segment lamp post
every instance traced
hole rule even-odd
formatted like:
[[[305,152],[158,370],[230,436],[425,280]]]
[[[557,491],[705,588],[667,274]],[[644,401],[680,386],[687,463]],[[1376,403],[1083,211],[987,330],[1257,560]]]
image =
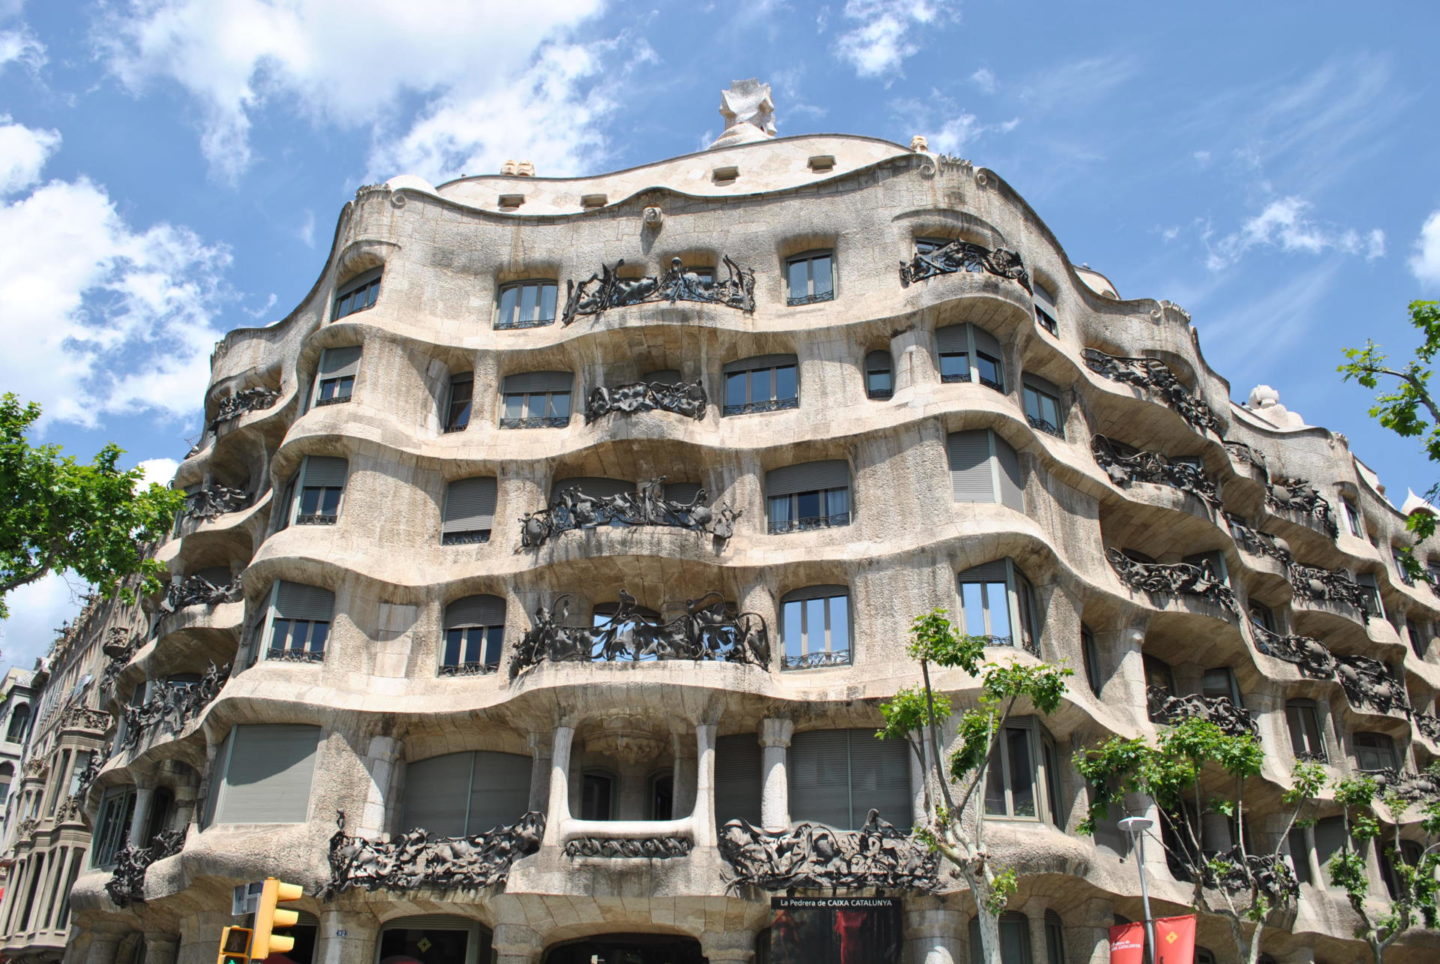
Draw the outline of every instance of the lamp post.
[[[1144,855],[1144,834],[1154,826],[1154,821],[1144,816],[1128,816],[1118,821],[1119,827],[1130,834],[1136,843],[1137,853],[1137,864],[1141,888],[1146,939],[1145,946],[1145,959],[1153,964],[1156,960],[1154,926],[1150,905]]]

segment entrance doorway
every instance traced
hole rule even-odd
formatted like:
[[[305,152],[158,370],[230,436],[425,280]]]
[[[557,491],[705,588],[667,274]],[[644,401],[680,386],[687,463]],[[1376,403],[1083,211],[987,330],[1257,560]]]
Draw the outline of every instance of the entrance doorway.
[[[640,934],[615,934],[594,936],[553,946],[546,954],[543,964],[707,964],[698,940],[670,935]]]

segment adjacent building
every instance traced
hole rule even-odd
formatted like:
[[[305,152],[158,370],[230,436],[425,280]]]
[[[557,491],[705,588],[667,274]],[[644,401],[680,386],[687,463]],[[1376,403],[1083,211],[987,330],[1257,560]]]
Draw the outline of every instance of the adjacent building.
[[[845,134],[774,137],[768,88],[742,83],[725,94],[726,131],[710,150],[609,174],[549,180],[522,166],[434,186],[409,176],[362,188],[344,210],[312,292],[279,324],[229,333],[214,353],[205,437],[178,470],[188,509],[160,553],[175,581],[139,636],[111,649],[109,757],[82,794],[93,843],[16,845],[4,947],[72,925],[68,959],[96,964],[212,961],[235,885],[272,875],[306,885],[294,962],[570,964],[577,961],[766,962],[780,895],[890,895],[902,903],[893,938],[906,962],[974,961],[971,899],[905,834],[923,804],[924,769],[903,743],[877,741],[878,702],[917,679],[905,647],[912,619],[938,606],[993,643],[995,659],[1062,661],[1078,671],[1058,713],[1012,720],[985,789],[993,855],[1023,872],[1002,926],[1007,962],[1106,962],[1109,925],[1142,916],[1135,863],[1113,824],[1079,837],[1088,798],[1068,759],[1108,734],[1142,734],[1179,712],[1205,712],[1258,728],[1276,787],[1299,757],[1411,781],[1440,751],[1437,591],[1400,564],[1406,524],[1341,436],[1304,423],[1264,391],[1243,407],[1204,359],[1189,315],[1168,301],[1124,300],[1101,273],[1073,265],[1041,218],[996,173],[925,149]],[[1272,960],[1336,963],[1359,959],[1350,910],[1319,869],[1336,844],[1333,806],[1287,842],[1302,893],[1291,923],[1266,937]],[[62,727],[44,764],[58,774],[100,748],[96,730],[77,730],[65,765]],[[1152,897],[1171,913],[1187,904],[1190,886],[1152,859]],[[61,895],[47,919],[19,929],[18,891]],[[71,833],[41,780],[34,835]],[[1231,959],[1225,922],[1201,920],[1203,960]],[[1432,959],[1424,936],[1393,952],[1395,961]],[[963,702],[975,680],[951,673],[938,684]],[[1205,821],[1206,846],[1225,849],[1227,827]]]

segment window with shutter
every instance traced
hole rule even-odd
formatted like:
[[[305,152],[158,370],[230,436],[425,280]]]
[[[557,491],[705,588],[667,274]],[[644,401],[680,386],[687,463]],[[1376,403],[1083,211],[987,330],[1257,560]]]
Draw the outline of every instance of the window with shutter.
[[[882,741],[875,738],[873,729],[809,730],[793,736],[787,765],[792,820],[797,823],[806,821],[822,823],[837,829],[857,829],[865,823],[871,809],[878,810],[880,817],[902,828],[912,822],[913,803],[911,794],[909,750],[902,741]]]
[[[951,433],[946,439],[947,455],[953,499],[959,502],[997,502],[1019,511],[1024,511],[1023,486],[1018,455],[1008,442],[988,428]]]
[[[786,594],[781,601],[781,631],[784,653],[782,668],[788,670],[849,664],[853,659],[848,590],[843,586],[826,585],[809,587]]]
[[[798,464],[770,471],[766,476],[766,486],[769,533],[776,534],[847,525],[851,522],[849,467],[845,460],[828,460]]]
[[[555,321],[558,285],[555,281],[546,279],[515,282],[501,286],[497,302],[496,329],[520,329],[549,325]]]
[[[499,426],[503,429],[549,427],[566,427],[569,423],[571,412],[571,395],[572,373],[560,371],[522,373],[506,376],[502,388],[503,411]]]
[[[833,252],[829,250],[818,250],[804,253],[788,258],[786,262],[787,294],[787,306],[803,305],[834,299],[834,271]]]
[[[314,407],[347,402],[351,399],[361,353],[361,346],[346,347],[325,349],[322,353],[312,403]]]
[[[957,576],[962,628],[967,635],[987,637],[989,645],[1013,646],[1018,644],[1038,654],[1038,638],[1032,586],[1009,558],[976,566],[961,573]]]
[[[294,522],[298,525],[330,525],[338,522],[338,512],[348,471],[348,461],[343,458],[316,456],[305,456],[299,475],[299,497],[295,507]]]
[[[731,819],[743,819],[757,826],[761,824],[762,773],[763,755],[755,732],[719,737],[716,742],[714,774],[714,805],[717,824],[722,826]]]
[[[1398,765],[1393,740],[1385,734],[1370,732],[1356,732],[1353,738],[1356,768],[1364,772],[1372,772],[1393,769]]]
[[[302,662],[317,662],[322,660],[332,617],[334,596],[330,591],[319,587],[283,581],[277,582],[273,591],[270,633],[266,658]]]
[[[730,362],[724,366],[725,396],[722,415],[736,415],[798,408],[798,364],[795,355],[788,354],[759,356]]]
[[[499,597],[488,595],[474,595],[452,602],[445,611],[445,636],[439,675],[472,675],[492,672],[498,668],[502,651],[505,617],[505,601]]]
[[[377,302],[382,270],[378,268],[366,272],[349,281],[337,290],[332,315],[332,321],[371,307]]]
[[[889,351],[877,350],[867,354],[864,367],[866,393],[868,398],[875,400],[884,400],[893,397],[894,381],[893,360]]]
[[[988,331],[968,323],[962,323],[936,329],[935,338],[942,381],[946,383],[975,381],[1002,393],[1006,391],[1002,350],[999,341]]]
[[[221,824],[246,823],[304,823],[308,817],[311,782],[320,738],[320,727],[307,725],[270,724],[236,726],[232,730],[223,762],[223,777],[215,805],[215,822]]]
[[[1058,335],[1058,313],[1055,296],[1047,286],[1034,280],[1033,287],[1035,316],[1038,324],[1052,335]]]
[[[493,477],[475,477],[451,482],[447,487],[441,525],[441,545],[454,545],[483,543],[489,540],[493,524],[497,493],[497,480]]]
[[[514,824],[529,808],[532,762],[529,756],[490,751],[469,751],[443,755],[409,763],[406,769],[400,824],[405,829],[422,828],[438,836],[459,836],[480,834],[500,826]]]

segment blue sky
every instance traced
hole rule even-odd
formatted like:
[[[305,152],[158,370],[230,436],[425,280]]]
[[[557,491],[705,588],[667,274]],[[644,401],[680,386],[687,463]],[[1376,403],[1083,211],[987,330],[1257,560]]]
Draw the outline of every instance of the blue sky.
[[[1206,356],[1242,401],[1256,383],[1270,383],[1307,421],[1345,432],[1398,500],[1435,480],[1416,446],[1383,433],[1366,418],[1367,394],[1333,374],[1341,348],[1371,337],[1403,354],[1414,344],[1403,309],[1411,299],[1440,296],[1440,142],[1433,56],[1440,6],[1428,3],[1229,3],[937,3],[930,0],[617,4],[599,0],[404,0],[0,0],[0,387],[45,405],[44,438],[86,457],[109,439],[165,477],[198,433],[210,347],[227,330],[282,318],[315,281],[341,207],[360,185],[411,172],[435,182],[463,173],[495,172],[506,158],[531,159],[542,177],[612,170],[699,149],[720,132],[719,91],[733,79],[754,76],[773,84],[780,134],[846,131],[908,143],[911,135],[1000,172],[1050,225],[1072,259],[1108,273],[1124,296],[1172,299],[1192,312]],[[6,658],[28,666],[73,610],[75,587],[57,578],[14,595],[0,637]]]

